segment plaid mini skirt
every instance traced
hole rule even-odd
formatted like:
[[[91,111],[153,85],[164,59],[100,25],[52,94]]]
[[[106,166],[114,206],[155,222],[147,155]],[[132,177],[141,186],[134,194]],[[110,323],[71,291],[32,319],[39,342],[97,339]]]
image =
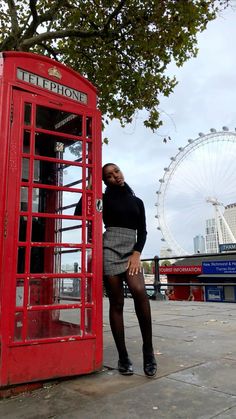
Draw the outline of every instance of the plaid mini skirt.
[[[128,258],[132,254],[134,246],[136,242],[136,231],[131,229],[118,227],[108,227],[103,235],[103,273],[110,276],[117,275],[123,273],[127,270]]]

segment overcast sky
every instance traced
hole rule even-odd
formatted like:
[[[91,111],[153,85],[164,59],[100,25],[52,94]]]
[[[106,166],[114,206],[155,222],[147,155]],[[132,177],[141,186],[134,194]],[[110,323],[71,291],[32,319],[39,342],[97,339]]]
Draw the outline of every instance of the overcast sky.
[[[109,146],[103,145],[103,163],[114,162],[118,164],[123,172],[126,180],[145,204],[148,230],[147,242],[142,254],[143,258],[151,258],[160,253],[160,248],[163,244],[160,233],[157,229],[156,208],[157,197],[156,193],[160,185],[159,180],[164,174],[164,168],[170,164],[170,158],[178,153],[178,147],[185,147],[189,138],[197,139],[199,132],[209,133],[210,128],[215,127],[219,132],[226,124],[233,132],[236,127],[236,55],[235,51],[236,29],[236,0],[235,7],[228,9],[219,17],[208,25],[207,30],[199,35],[199,52],[197,57],[186,62],[182,68],[177,68],[174,64],[169,67],[169,73],[175,75],[179,83],[170,97],[161,100],[160,108],[163,112],[162,117],[164,125],[158,132],[153,133],[142,125],[146,114],[141,112],[133,123],[122,130],[118,122],[113,122],[103,134],[109,138]],[[199,226],[194,229],[198,216],[202,211],[201,205],[195,205],[196,213],[193,217],[185,218],[191,211],[189,204],[189,198],[183,198],[174,200],[174,195],[170,197],[167,218],[172,216],[172,228],[175,223],[179,230],[173,231],[175,238],[181,246],[186,245],[191,254],[190,244],[194,235],[204,233]],[[176,185],[180,184],[180,189],[176,192],[183,197],[186,190],[181,190],[180,173],[177,173],[174,179]],[[231,187],[231,196],[225,204],[236,202],[235,189]],[[190,169],[189,180],[190,189],[195,172]],[[234,153],[235,145],[230,145],[232,152],[228,149],[229,160]],[[167,143],[163,143],[163,136],[170,136],[172,140]],[[232,173],[236,172],[233,157],[228,165],[233,164]],[[225,188],[223,182],[220,187],[223,192],[229,181],[225,180]],[[220,163],[221,169],[225,166],[222,159]],[[205,151],[212,154],[210,148]],[[201,159],[201,156],[193,156]],[[219,200],[221,196],[219,190]],[[207,183],[209,179],[205,178]]]

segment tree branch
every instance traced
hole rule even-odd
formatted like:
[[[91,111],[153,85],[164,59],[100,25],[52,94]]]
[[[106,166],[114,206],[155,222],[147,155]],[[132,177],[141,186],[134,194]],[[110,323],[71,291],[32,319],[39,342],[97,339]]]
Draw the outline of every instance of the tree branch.
[[[104,26],[104,30],[107,30],[108,26],[109,28],[110,23],[113,19],[115,17],[118,15],[124,5],[125,5],[126,1],[127,0],[121,0],[119,4],[116,8],[109,16],[107,20],[107,21]]]
[[[104,30],[98,31],[99,30],[89,31],[83,31],[76,29],[65,29],[67,30],[63,30],[48,32],[41,33],[30,38],[23,40],[19,46],[24,49],[27,48],[31,47],[33,45],[38,45],[38,44],[48,40],[55,39],[70,37],[85,38],[93,38],[100,37],[104,34]],[[113,31],[112,31],[108,33],[110,34],[108,35],[114,35],[117,34]]]
[[[37,22],[38,22],[38,15],[36,7],[37,1],[38,0],[30,0],[29,4],[30,8],[33,18],[34,21]]]
[[[30,0],[31,7],[31,12],[33,16],[33,20],[26,31],[24,35],[24,39],[33,37],[35,33],[38,26],[39,25],[46,22],[50,22],[51,25],[53,23],[52,22],[55,18],[56,13],[59,9],[59,8],[63,6],[69,9],[73,7],[67,2],[69,1],[65,0],[57,0],[53,6],[46,12],[41,15],[40,16],[37,12],[36,6],[37,0]]]
[[[11,20],[12,26],[12,32],[14,35],[18,33],[19,29],[19,27],[17,17],[17,13],[16,6],[14,0],[8,0],[8,4],[9,12]]]
[[[59,53],[59,51],[55,51],[53,48],[42,43],[37,45],[40,46],[49,53],[49,54],[53,56],[53,58],[57,61],[59,61],[57,57],[57,56]]]
[[[37,1],[38,0],[30,0],[29,4],[31,12],[33,19],[27,31],[31,35],[33,35],[35,32],[38,26],[39,22],[39,18],[36,7]]]

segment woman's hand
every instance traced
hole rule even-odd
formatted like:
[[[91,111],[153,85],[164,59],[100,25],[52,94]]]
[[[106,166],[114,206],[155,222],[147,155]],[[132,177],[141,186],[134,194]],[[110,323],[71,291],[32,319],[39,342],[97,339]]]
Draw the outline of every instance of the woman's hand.
[[[140,254],[138,251],[134,251],[130,257],[129,256],[127,268],[129,274],[132,275],[137,274],[142,271],[142,268],[140,258]]]

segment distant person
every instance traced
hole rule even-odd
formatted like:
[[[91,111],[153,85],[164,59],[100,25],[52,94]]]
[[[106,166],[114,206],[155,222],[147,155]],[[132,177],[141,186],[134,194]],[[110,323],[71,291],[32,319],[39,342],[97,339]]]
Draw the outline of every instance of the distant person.
[[[168,299],[171,300],[176,300],[176,297],[173,289],[169,292]]]
[[[146,240],[146,226],[145,211],[143,203],[141,199],[137,198],[132,190],[125,182],[123,175],[117,164],[109,163],[103,166],[103,181],[107,187],[103,197],[103,219],[106,230],[103,237],[104,280],[110,304],[110,324],[112,332],[119,355],[118,368],[119,372],[124,375],[133,375],[133,369],[132,363],[129,357],[125,342],[123,313],[124,301],[123,280],[126,282],[133,297],[136,314],[139,322],[143,341],[143,365],[144,373],[149,377],[155,376],[157,370],[157,366],[153,351],[151,315],[149,300],[146,291],[141,265],[140,256]]]
[[[168,300],[169,298],[168,299],[170,292],[170,290],[166,289],[165,292],[165,299]]]

